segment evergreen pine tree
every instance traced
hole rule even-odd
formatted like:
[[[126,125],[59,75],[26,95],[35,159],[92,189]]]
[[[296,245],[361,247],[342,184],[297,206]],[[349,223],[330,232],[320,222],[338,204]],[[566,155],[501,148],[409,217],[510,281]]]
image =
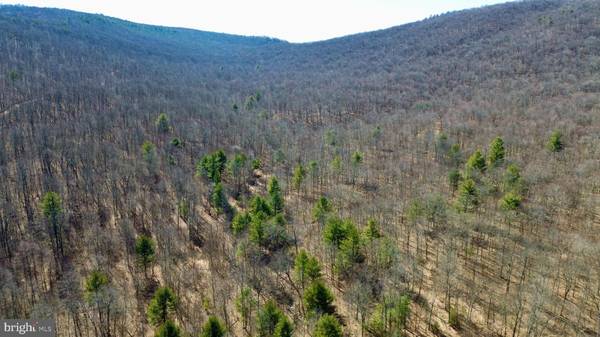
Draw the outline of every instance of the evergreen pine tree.
[[[160,134],[161,133],[166,133],[170,130],[169,120],[168,116],[164,113],[160,113],[155,122],[156,127]]]
[[[221,214],[229,210],[229,204],[225,195],[222,184],[219,181],[214,187],[210,198],[211,206],[216,210],[217,214]]]
[[[225,334],[226,330],[225,328],[218,318],[214,316],[210,316],[207,321],[204,325],[201,332],[200,337],[223,337]]]
[[[361,250],[362,246],[362,243],[359,232],[353,222],[348,220],[344,222],[345,232],[345,236],[339,246],[338,257],[336,261],[336,268],[339,274],[350,270],[351,267],[356,263],[362,261],[363,257]]]
[[[274,214],[273,210],[267,201],[260,196],[256,196],[251,199],[250,205],[250,215],[253,221],[257,219],[264,220],[268,219],[270,217]]]
[[[97,301],[99,294],[109,283],[108,276],[104,273],[98,270],[94,270],[88,277],[85,282],[84,293],[85,298],[89,303],[93,303]]]
[[[147,314],[149,322],[155,326],[159,326],[165,323],[169,318],[170,314],[174,311],[177,304],[177,297],[171,289],[167,287],[162,287],[157,289],[148,307]]]
[[[251,289],[247,287],[243,287],[235,301],[235,305],[236,309],[242,318],[243,327],[245,330],[248,326],[252,312],[257,303],[253,298]]]
[[[520,206],[522,201],[522,198],[518,195],[512,192],[507,192],[501,200],[500,205],[501,203],[501,208],[507,211],[513,211],[517,210]]]
[[[282,317],[277,324],[274,331],[273,337],[292,337],[294,329],[287,317]]]
[[[448,160],[449,164],[455,167],[457,167],[461,164],[463,159],[461,151],[460,146],[459,144],[453,144],[449,149],[447,153]]]
[[[156,160],[157,155],[155,146],[152,142],[148,141],[145,141],[142,145],[142,155],[144,160],[150,165],[154,164]]]
[[[522,180],[520,171],[519,167],[514,164],[510,164],[507,168],[504,177],[504,190],[509,191],[520,190],[522,186]]]
[[[559,131],[554,131],[551,135],[548,141],[547,146],[548,150],[552,152],[559,152],[563,150],[564,146],[564,144],[562,138],[563,137],[561,132]]]
[[[249,230],[249,240],[256,245],[263,247],[267,245],[267,240],[266,225],[264,221],[256,219],[251,222]]]
[[[264,306],[258,313],[257,318],[257,333],[258,337],[272,337],[278,324],[284,317],[283,313],[279,309],[271,299]]]
[[[448,181],[451,188],[454,193],[458,188],[460,181],[462,177],[460,173],[457,169],[454,169],[450,171],[448,175]]]
[[[301,185],[304,180],[306,175],[306,171],[302,165],[298,164],[295,168],[294,171],[292,181],[293,188],[298,191],[300,191],[300,189]]]
[[[329,213],[331,212],[333,208],[330,201],[325,197],[323,196],[319,198],[319,199],[313,208],[312,212],[313,218],[314,221],[319,222],[323,226],[325,222]]]
[[[154,262],[155,258],[155,245],[153,240],[149,237],[144,235],[140,235],[136,240],[135,246],[135,250],[137,257],[138,263],[144,268],[144,274],[147,278],[147,268]]]
[[[294,267],[294,272],[296,280],[300,283],[303,289],[308,281],[313,282],[321,277],[321,268],[318,261],[315,257],[311,256],[304,250],[300,250],[295,260]]]
[[[480,150],[476,150],[469,158],[466,164],[466,166],[467,170],[471,171],[472,170],[476,170],[482,173],[486,170],[486,164],[485,159],[482,154]]]
[[[320,317],[315,327],[313,335],[315,337],[342,337],[343,335],[342,328],[338,320],[332,315],[327,314]]]
[[[182,336],[181,329],[170,320],[168,320],[163,324],[162,324],[156,332],[154,337],[178,337]]]
[[[251,222],[251,218],[249,213],[247,212],[239,212],[241,213],[236,213],[232,221],[232,225],[231,225],[233,233],[236,234],[240,234],[246,230]]]
[[[476,188],[475,183],[472,179],[465,179],[461,184],[459,188],[458,205],[459,210],[465,212],[472,211],[479,204],[478,193]]]
[[[500,165],[503,163],[505,156],[505,151],[503,139],[497,136],[491,143],[489,149],[488,157],[489,167],[495,167]]]
[[[306,309],[310,312],[319,316],[324,314],[328,314],[334,313],[335,309],[333,305],[334,297],[330,290],[329,290],[321,280],[316,280],[305,290],[304,297],[304,302]]]
[[[42,212],[47,221],[48,227],[48,233],[52,242],[52,248],[57,264],[64,254],[63,239],[63,225],[61,219],[63,213],[62,200],[57,192],[47,192],[42,199],[41,206]]]
[[[346,238],[347,234],[346,226],[343,220],[336,217],[334,218],[330,218],[327,222],[323,235],[325,242],[338,250],[343,240]]]
[[[370,242],[377,239],[381,238],[381,231],[380,233],[379,225],[376,220],[372,219],[369,219],[365,228],[364,227],[363,235],[366,240],[366,241]]]
[[[355,151],[352,155],[351,159],[352,169],[352,183],[354,184],[358,175],[358,171],[360,166],[362,163],[364,158],[364,154],[363,153],[359,151]]]
[[[270,205],[272,209],[275,213],[279,213],[283,212],[284,202],[279,184],[279,183],[276,177],[272,177],[269,181],[268,186],[268,192],[270,199]]]
[[[196,164],[196,173],[197,175],[206,177],[214,183],[220,183],[222,175],[226,167],[227,159],[226,155],[221,149],[213,153],[203,156],[201,160]]]

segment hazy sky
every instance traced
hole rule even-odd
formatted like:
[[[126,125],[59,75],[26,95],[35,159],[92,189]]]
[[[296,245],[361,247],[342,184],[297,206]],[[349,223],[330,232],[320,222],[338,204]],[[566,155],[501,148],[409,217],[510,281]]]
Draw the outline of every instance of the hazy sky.
[[[272,36],[293,42],[316,41],[349,34],[385,28],[422,19],[433,15],[455,10],[505,2],[509,0],[293,0],[187,0],[171,0],[167,1],[141,0],[135,1],[119,0],[0,0],[0,4],[20,4],[36,6],[64,8],[93,13],[100,13],[136,22],[169,26],[184,27],[219,32],[247,35]]]

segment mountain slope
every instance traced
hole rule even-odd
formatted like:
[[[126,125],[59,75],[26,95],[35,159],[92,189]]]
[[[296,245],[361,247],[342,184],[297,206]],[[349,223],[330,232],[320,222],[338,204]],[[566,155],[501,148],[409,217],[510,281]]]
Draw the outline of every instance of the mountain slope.
[[[295,96],[306,97],[302,104],[307,105],[316,100],[331,107],[345,105],[345,94],[362,104],[361,110],[380,110],[384,101],[391,109],[408,108],[418,100],[430,100],[454,90],[450,95],[468,98],[467,86],[492,85],[488,80],[522,78],[526,81],[533,75],[536,82],[546,82],[544,75],[555,76],[554,71],[566,68],[578,77],[587,76],[589,61],[583,56],[596,54],[597,32],[593,30],[595,7],[593,3],[565,4],[560,1],[527,1],[451,14],[381,31],[315,43],[295,45],[263,38],[249,38],[179,29],[144,26],[99,16],[54,10],[41,10],[4,6],[4,25],[6,46],[21,34],[24,42],[35,36],[34,43],[47,43],[36,47],[42,59],[53,60],[52,46],[60,46],[73,55],[94,53],[93,59],[102,59],[106,62],[119,56],[120,65],[105,64],[118,69],[134,59],[138,64],[145,59],[149,67],[159,67],[165,76],[204,78],[229,87],[251,82],[240,91],[269,84],[277,97],[286,97],[293,87]],[[572,60],[582,60],[586,64],[572,64]],[[171,66],[167,68],[158,65],[165,62]],[[86,68],[79,62],[74,68]],[[26,60],[31,56],[22,56],[20,60]]]
[[[600,149],[600,3],[592,0],[533,0],[451,13],[388,29],[307,44],[136,24],[108,17],[55,9],[0,6],[0,317],[53,317],[64,336],[153,336],[156,329],[146,314],[158,286],[169,286],[179,298],[177,309],[167,316],[187,333],[197,335],[210,315],[217,315],[234,337],[259,333],[258,313],[270,299],[294,323],[296,336],[310,336],[318,317],[304,297],[315,284],[298,276],[296,259],[305,249],[321,270],[320,280],[336,299],[323,309],[334,313],[348,336],[388,336],[402,333],[412,336],[595,336],[600,315],[599,185]],[[142,265],[135,240],[151,238],[157,254]],[[95,271],[107,275],[107,284],[93,291],[85,285]],[[52,196],[56,191],[61,211],[49,212]],[[218,149],[228,158],[224,168]],[[281,192],[272,186],[276,176]]]

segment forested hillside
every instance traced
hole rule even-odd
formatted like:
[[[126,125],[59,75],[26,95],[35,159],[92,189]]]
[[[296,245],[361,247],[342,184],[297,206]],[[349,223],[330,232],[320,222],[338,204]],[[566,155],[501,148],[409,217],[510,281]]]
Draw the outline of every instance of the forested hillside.
[[[137,24],[108,17],[62,10],[0,5],[0,318],[55,318],[60,336],[86,337],[147,336],[259,337],[414,336],[600,336],[600,2],[593,0],[530,0],[451,13],[384,30],[307,44]]]

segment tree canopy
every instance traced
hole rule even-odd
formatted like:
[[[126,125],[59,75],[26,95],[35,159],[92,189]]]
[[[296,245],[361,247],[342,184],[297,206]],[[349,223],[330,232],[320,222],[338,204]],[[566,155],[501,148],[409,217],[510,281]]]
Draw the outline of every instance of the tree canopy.
[[[218,318],[214,316],[209,316],[208,320],[204,325],[201,332],[200,337],[222,337],[226,334],[226,329]]]
[[[495,167],[500,165],[504,162],[505,154],[504,142],[502,138],[496,137],[491,143],[489,147],[488,156],[489,167]]]
[[[158,328],[155,334],[155,337],[178,337],[182,336],[182,334],[181,330],[173,321],[169,320],[168,320]]]
[[[136,240],[135,246],[135,250],[137,257],[138,263],[143,267],[145,275],[147,269],[155,260],[155,254],[156,254],[154,241],[149,237],[144,235],[140,235]]]
[[[333,304],[334,298],[333,294],[331,292],[323,282],[319,280],[316,280],[305,290],[304,295],[304,299],[305,305],[308,311],[313,313],[319,316],[325,314],[329,314],[334,313],[335,309]]]
[[[147,314],[149,322],[155,326],[159,326],[165,323],[169,318],[174,311],[176,307],[177,303],[177,297],[171,289],[167,287],[162,287],[157,289],[148,307]]]
[[[476,150],[469,158],[467,161],[466,166],[467,170],[472,170],[480,172],[484,172],[485,171],[487,167],[485,159],[480,150]]]
[[[222,175],[226,167],[227,158],[223,150],[218,150],[213,153],[203,156],[201,160],[197,163],[196,168],[196,172],[198,175],[206,177],[214,183],[220,183]]]
[[[343,335],[342,328],[338,320],[334,316],[326,314],[320,317],[315,327],[314,334],[313,332],[314,337],[342,337]]]
[[[564,149],[563,136],[561,132],[557,130],[555,131],[553,131],[553,132],[548,140],[546,147],[547,147],[549,151],[554,152],[559,152],[563,150]]]

